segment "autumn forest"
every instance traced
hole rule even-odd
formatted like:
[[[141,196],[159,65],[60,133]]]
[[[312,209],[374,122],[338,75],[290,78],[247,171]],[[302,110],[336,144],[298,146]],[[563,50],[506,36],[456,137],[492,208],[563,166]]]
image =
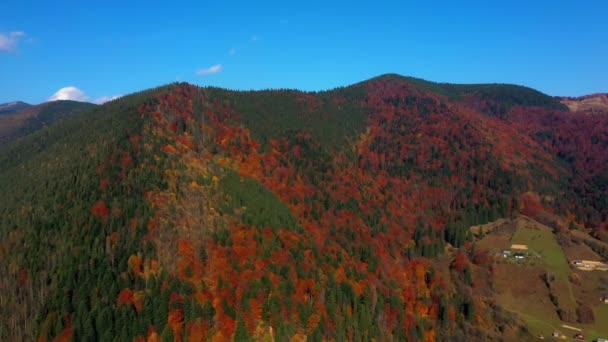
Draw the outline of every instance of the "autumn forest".
[[[0,147],[0,340],[77,341],[374,341],[421,341],[526,340],[532,337],[521,318],[497,304],[484,277],[494,272],[494,254],[480,246],[469,227],[523,214],[551,227],[556,235],[578,230],[598,241],[608,242],[608,114],[601,112],[572,112],[557,99],[526,87],[507,85],[460,85],[436,83],[395,75],[384,75],[361,83],[320,92],[290,90],[236,91],[177,83],[126,96],[68,117]]]

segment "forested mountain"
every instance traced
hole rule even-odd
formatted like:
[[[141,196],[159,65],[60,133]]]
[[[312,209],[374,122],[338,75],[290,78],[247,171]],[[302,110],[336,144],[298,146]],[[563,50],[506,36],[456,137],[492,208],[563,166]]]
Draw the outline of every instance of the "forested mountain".
[[[95,105],[91,103],[65,100],[48,102],[33,106],[20,102],[23,106],[19,105],[11,106],[12,110],[4,113],[0,115],[0,144],[6,143],[29,134],[44,127],[53,123],[58,120],[65,118],[77,113],[93,108]]]
[[[58,121],[0,150],[0,249],[0,340],[27,340],[227,340],[410,340],[415,341],[524,340],[532,338],[520,318],[498,306],[480,276],[492,272],[491,255],[477,246],[469,227],[523,212],[539,218],[558,232],[576,229],[607,241],[608,189],[608,115],[572,112],[556,99],[529,88],[511,85],[450,85],[387,74],[355,85],[322,92],[303,92],[295,90],[238,91],[173,84],[124,97]]]

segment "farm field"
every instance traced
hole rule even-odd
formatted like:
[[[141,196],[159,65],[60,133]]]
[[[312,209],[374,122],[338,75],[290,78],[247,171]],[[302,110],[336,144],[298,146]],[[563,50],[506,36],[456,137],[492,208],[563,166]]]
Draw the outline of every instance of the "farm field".
[[[608,272],[593,271],[589,272],[579,272],[572,269],[569,264],[570,260],[576,257],[583,257],[597,261],[600,257],[584,244],[571,243],[562,248],[551,229],[527,217],[519,216],[508,222],[502,222],[499,228],[495,224],[492,231],[477,242],[477,245],[486,249],[495,254],[508,249],[513,245],[525,245],[525,259],[505,258],[498,258],[494,270],[495,301],[502,307],[519,315],[526,323],[532,335],[548,337],[555,330],[561,331],[569,340],[575,332],[563,327],[563,324],[582,329],[588,342],[608,335],[608,305],[600,303],[599,298],[608,288]],[[580,304],[585,304],[593,308],[595,324],[581,324],[576,321],[576,313]],[[558,314],[558,308],[569,311],[573,322],[562,322]],[[545,281],[547,273],[551,276],[551,291]],[[556,298],[558,307],[551,301],[551,292]],[[572,282],[573,277],[578,281]]]
[[[600,260],[600,256],[596,253],[589,247],[583,243],[572,243],[568,245],[563,247],[564,252],[568,260]]]
[[[576,300],[569,279],[572,273],[572,271],[564,254],[563,250],[556,240],[554,235],[549,228],[534,221],[522,220],[516,221],[516,230],[511,240],[513,244],[524,244],[528,246],[530,254],[535,254],[541,257],[532,261],[537,261],[545,270],[549,274],[554,277],[553,286],[553,293],[557,298],[561,309],[575,313],[577,308]]]

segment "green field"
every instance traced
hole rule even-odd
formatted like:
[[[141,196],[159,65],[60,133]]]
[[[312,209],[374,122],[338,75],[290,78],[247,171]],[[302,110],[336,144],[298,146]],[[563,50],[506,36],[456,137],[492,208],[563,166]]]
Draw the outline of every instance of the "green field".
[[[595,340],[600,337],[603,338],[608,338],[608,304],[601,304],[594,308],[595,318],[595,325],[587,325],[583,326],[588,336],[585,337]]]
[[[550,229],[533,221],[516,220],[517,227],[511,239],[511,244],[524,244],[528,246],[529,257],[520,263],[534,266],[541,267],[554,276],[554,293],[558,298],[560,307],[575,311],[578,306],[574,294],[575,287],[569,282],[569,277],[572,272],[563,250]],[[504,307],[520,315],[527,325],[529,329],[535,336],[539,334],[546,336],[550,335],[553,330],[559,330],[569,338],[576,332],[562,327],[562,323],[555,313],[555,307],[550,303],[541,303],[541,299],[530,295],[521,297],[511,296],[503,296],[501,300]],[[582,328],[587,339],[593,341],[599,337],[608,337],[608,305],[600,304],[598,299],[598,305],[594,307],[595,319],[595,325],[582,325],[574,322],[567,325]],[[531,286],[539,280],[533,279],[527,279]]]
[[[530,252],[534,252],[541,256],[540,263],[550,272],[557,276],[566,280],[571,272],[568,262],[561,248],[555,238],[553,233],[547,228],[539,225],[534,228],[529,228],[525,223],[520,225],[513,235],[511,241],[514,244],[524,244],[528,246]]]
[[[519,315],[527,325],[529,330],[533,336],[537,336],[541,334],[546,337],[550,335],[553,331],[558,330],[567,336],[569,341],[570,339],[574,335],[575,331],[562,327],[562,323],[558,319],[546,318],[540,318],[526,314],[526,313],[511,310]],[[569,324],[568,325],[582,329],[587,341],[594,341],[598,338],[604,338],[608,337],[608,310],[608,305],[603,305],[603,308],[601,307],[596,308],[595,312],[596,316],[596,322],[592,325],[582,325],[577,323]]]
[[[512,243],[517,244],[526,244],[531,252],[541,255],[538,264],[555,277],[554,285],[555,289],[554,292],[558,296],[560,307],[576,312],[577,305],[569,278],[572,272],[562,249],[556,240],[554,235],[547,227],[536,224],[532,227],[527,223],[519,224],[512,238]]]

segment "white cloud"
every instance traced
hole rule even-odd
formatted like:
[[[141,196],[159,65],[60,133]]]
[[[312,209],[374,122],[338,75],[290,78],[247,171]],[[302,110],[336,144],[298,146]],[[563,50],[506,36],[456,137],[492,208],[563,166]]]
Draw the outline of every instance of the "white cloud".
[[[66,100],[70,100],[84,102],[89,102],[90,98],[85,92],[73,86],[68,86],[60,89],[47,99],[49,101]],[[102,104],[119,98],[123,96],[121,93],[116,95],[108,96],[103,96],[95,99],[91,102],[98,104]]]
[[[14,32],[4,33],[0,33],[0,51],[7,52],[14,52],[16,49],[18,42],[20,38],[21,37],[25,35],[25,33],[21,31],[12,31]]]
[[[106,102],[114,100],[119,98],[123,96],[120,93],[119,95],[107,96],[103,96],[94,100],[93,102],[97,104],[102,104]]]
[[[196,74],[201,75],[206,75],[218,73],[222,71],[222,66],[221,64],[217,64],[210,67],[196,71]]]
[[[49,101],[64,100],[71,100],[85,102],[89,98],[84,92],[77,88],[72,86],[68,86],[60,89],[47,99]]]

